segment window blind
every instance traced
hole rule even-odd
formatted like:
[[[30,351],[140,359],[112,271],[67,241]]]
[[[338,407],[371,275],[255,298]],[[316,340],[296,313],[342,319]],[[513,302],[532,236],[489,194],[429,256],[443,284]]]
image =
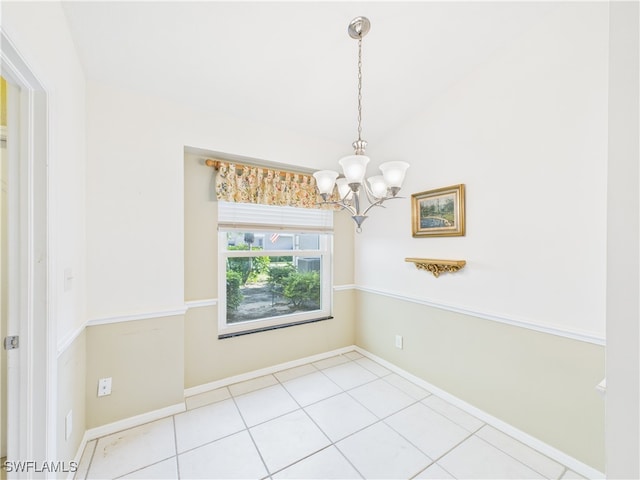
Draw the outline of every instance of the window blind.
[[[302,232],[333,232],[333,211],[329,210],[267,205],[259,204],[218,201],[218,230],[225,230],[296,230]]]

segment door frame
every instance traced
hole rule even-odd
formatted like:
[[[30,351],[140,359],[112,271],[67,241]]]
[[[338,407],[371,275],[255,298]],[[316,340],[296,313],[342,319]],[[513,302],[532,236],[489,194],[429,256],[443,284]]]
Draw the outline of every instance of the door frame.
[[[55,330],[49,293],[51,282],[50,248],[48,147],[49,143],[47,94],[42,84],[4,31],[0,30],[0,50],[3,78],[19,87],[19,98],[12,107],[8,100],[8,115],[19,116],[18,153],[9,157],[10,165],[9,182],[15,192],[9,191],[9,258],[20,259],[9,267],[9,308],[8,335],[20,335],[19,349],[7,352],[8,374],[8,417],[18,421],[7,424],[7,461],[17,460],[41,462],[56,460],[56,430],[57,382]],[[14,472],[18,478],[30,478],[35,472]]]

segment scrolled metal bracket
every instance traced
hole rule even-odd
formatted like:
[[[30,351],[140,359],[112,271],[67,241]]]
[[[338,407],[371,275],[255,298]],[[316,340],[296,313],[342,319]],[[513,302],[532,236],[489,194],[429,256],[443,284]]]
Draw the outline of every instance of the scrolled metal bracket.
[[[417,269],[430,272],[437,278],[440,274],[445,272],[452,273],[458,272],[460,270],[466,265],[466,261],[462,260],[443,260],[420,258],[405,258],[406,262],[414,263]]]

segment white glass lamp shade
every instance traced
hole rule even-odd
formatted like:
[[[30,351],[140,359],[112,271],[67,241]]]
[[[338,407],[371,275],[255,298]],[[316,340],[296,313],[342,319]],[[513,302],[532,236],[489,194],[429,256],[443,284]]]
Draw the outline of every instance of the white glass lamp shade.
[[[370,160],[368,156],[362,155],[350,155],[339,160],[348,184],[354,183],[361,184],[365,175],[367,165]]]
[[[408,163],[400,161],[393,161],[391,162],[387,162],[380,165],[380,169],[383,173],[384,179],[388,187],[396,187],[400,188],[404,180],[406,171],[410,165]]]
[[[369,178],[368,181],[370,186],[371,192],[375,198],[379,198],[378,199],[386,197],[387,193],[387,185],[382,175],[377,175]]]
[[[353,194],[353,192],[347,182],[346,178],[343,177],[336,180],[336,184],[338,188],[340,199],[350,200]]]
[[[338,172],[327,170],[317,171],[313,175],[316,180],[317,187],[320,193],[329,195],[332,193],[336,180],[338,176]]]

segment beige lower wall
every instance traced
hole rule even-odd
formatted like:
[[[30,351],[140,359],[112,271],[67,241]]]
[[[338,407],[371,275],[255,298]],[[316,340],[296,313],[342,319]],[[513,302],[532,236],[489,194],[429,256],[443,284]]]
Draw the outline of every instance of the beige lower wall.
[[[87,369],[86,376],[86,425],[87,429],[99,426],[180,403],[184,400],[184,315],[172,316],[92,326],[86,328]],[[112,377],[112,395],[97,397],[98,379]]]
[[[355,335],[354,324],[354,290],[345,290],[334,293],[333,319],[218,340],[218,329],[217,306],[188,309],[185,322],[185,388],[194,387],[229,377],[344,347],[354,344]]]
[[[356,293],[356,345],[390,362],[453,395],[602,472],[605,468],[604,449],[604,401],[594,388],[605,376],[604,347],[592,344],[452,312],[386,296],[360,291]],[[398,349],[394,346],[395,335],[403,335],[404,349]]]
[[[57,365],[57,379],[58,383],[57,404],[57,447],[56,458],[62,461],[73,461],[83,438],[86,427],[86,398],[85,394],[86,384],[86,330],[83,330],[58,358]],[[65,439],[65,418],[69,412],[72,412],[72,430],[69,439]]]
[[[387,296],[347,289],[334,292],[334,319],[320,322],[219,340],[217,336],[217,306],[191,307],[185,316],[166,317],[88,327],[59,358],[59,457],[73,458],[83,431],[182,402],[184,389],[355,344],[600,471],[604,471],[604,401],[593,388],[604,376],[604,347],[435,308]],[[81,424],[83,401],[79,399],[74,379],[82,377],[83,354],[86,350],[86,425]],[[70,408],[74,409],[74,437],[64,442],[64,417]],[[98,378],[113,377],[113,394],[97,398]],[[404,349],[398,349],[394,346],[395,335],[403,335]]]

